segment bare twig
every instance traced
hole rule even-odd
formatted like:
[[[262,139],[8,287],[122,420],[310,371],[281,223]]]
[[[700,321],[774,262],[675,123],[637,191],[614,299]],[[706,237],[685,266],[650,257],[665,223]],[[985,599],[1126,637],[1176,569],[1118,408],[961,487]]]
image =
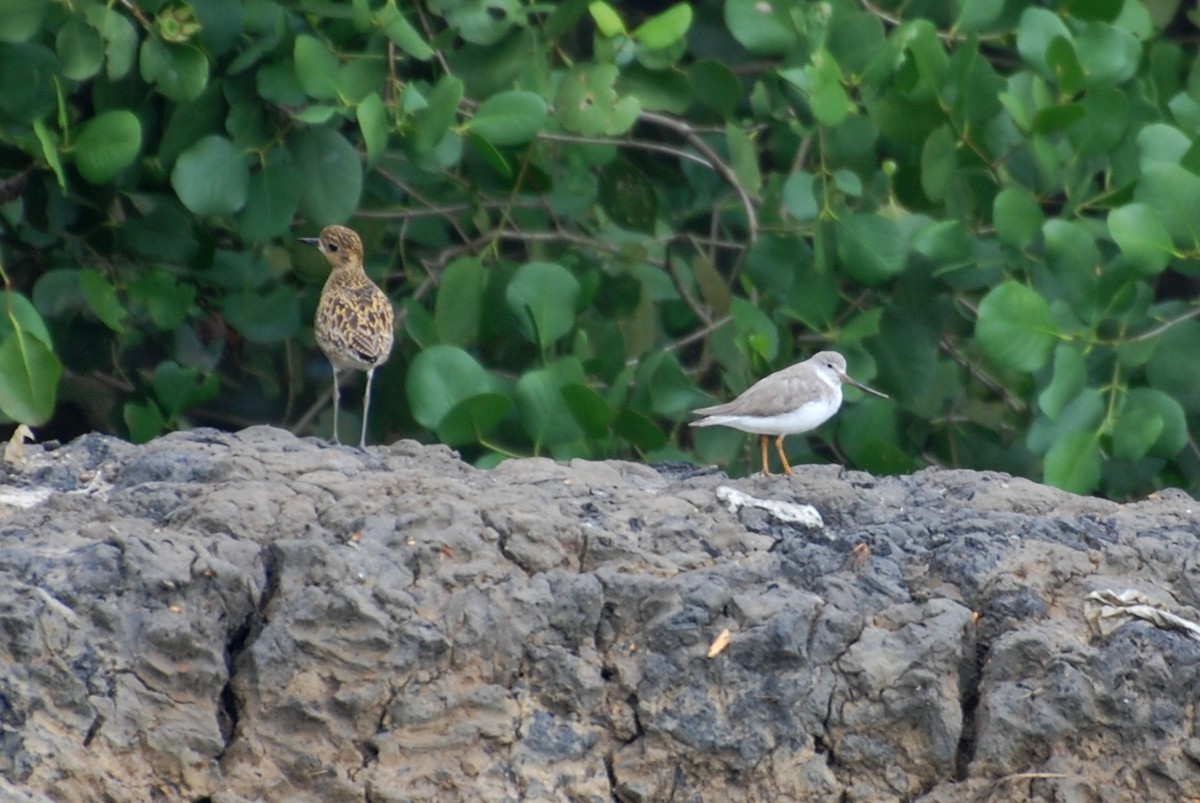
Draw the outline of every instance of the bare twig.
[[[668,273],[677,292],[691,311],[707,326],[711,324],[712,319],[708,309],[692,295],[682,280],[671,256],[670,248],[668,244],[666,255],[665,264]]]
[[[414,198],[427,208],[436,208],[435,204],[418,191],[413,188],[398,176],[380,167],[374,169],[387,180],[410,196]],[[466,240],[470,239],[455,217],[449,214],[441,215],[454,230],[461,240]]]
[[[734,171],[704,140],[690,124],[669,116],[651,112],[642,112],[640,119],[669,129],[679,134],[709,161],[710,167],[732,186],[738,195],[747,217],[748,240],[751,245],[756,242],[759,228],[754,202]]]
[[[558,141],[576,144],[590,144],[622,147],[638,149],[667,154],[678,159],[691,161],[706,167],[713,167],[707,159],[680,148],[664,144],[633,139],[619,139],[607,137],[593,137],[552,132],[542,132],[537,135],[539,139],[550,141]]]
[[[1014,396],[997,380],[992,377],[960,351],[949,336],[943,336],[938,344],[940,348],[964,368],[978,381],[1000,397],[1006,407],[1016,412],[1025,411],[1025,404],[1019,399]]]
[[[696,330],[664,347],[664,351],[678,351],[698,341],[702,340],[715,331],[731,321],[731,316],[725,315]],[[626,363],[630,365],[636,364],[639,358],[632,358]]]
[[[407,209],[380,209],[360,210],[355,213],[355,217],[371,219],[402,220],[430,217],[447,217],[452,215],[468,213],[478,209],[494,209],[509,206],[516,208],[543,208],[543,204],[537,201],[511,203],[501,200],[489,200],[476,203],[465,203]]]
[[[1187,312],[1176,317],[1165,321],[1157,326],[1147,331],[1128,338],[1123,342],[1138,342],[1154,338],[1178,324],[1187,320],[1200,316],[1200,307],[1195,307]]]

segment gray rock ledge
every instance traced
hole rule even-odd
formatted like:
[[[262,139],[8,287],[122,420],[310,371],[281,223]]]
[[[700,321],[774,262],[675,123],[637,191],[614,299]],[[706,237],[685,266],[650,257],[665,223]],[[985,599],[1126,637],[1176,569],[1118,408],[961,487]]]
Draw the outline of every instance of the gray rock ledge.
[[[259,426],[237,434],[197,429],[138,446],[92,434],[49,453],[30,445],[28,466],[0,484],[0,799],[19,801],[687,801],[1149,801],[1200,798],[1200,642],[1136,617],[1098,634],[1084,616],[1088,592],[1132,588],[1180,617],[1199,619],[1198,502],[1177,491],[1127,506],[1071,495],[1003,474],[933,470],[881,479],[828,466],[798,468],[796,477],[731,480],[716,472],[656,469],[623,462],[512,460],[487,473],[472,469],[447,449],[407,441],[361,453]],[[731,514],[715,493],[724,484],[761,499],[816,506],[825,529],[785,523],[752,506]],[[710,659],[709,647],[727,628],[729,645]]]

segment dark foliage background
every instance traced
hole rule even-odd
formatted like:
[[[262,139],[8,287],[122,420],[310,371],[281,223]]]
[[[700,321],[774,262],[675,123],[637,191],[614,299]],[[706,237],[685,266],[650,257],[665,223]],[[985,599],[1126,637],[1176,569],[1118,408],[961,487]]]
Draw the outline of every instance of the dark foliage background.
[[[790,443],[796,460],[837,458],[878,473],[937,465],[1009,470],[1073,490],[1122,497],[1173,484],[1195,491],[1200,467],[1191,430],[1200,412],[1200,320],[1194,293],[1200,247],[1200,78],[1196,56],[1196,11],[1174,0],[888,2],[757,0],[688,3],[522,3],[517,0],[311,1],[6,0],[0,7],[0,184],[4,294],[0,330],[0,410],[10,420],[43,426],[42,438],[104,428],[143,441],[172,428],[266,422],[328,435],[328,366],[313,344],[310,321],[326,269],[319,255],[291,243],[329,223],[348,222],[365,236],[369,271],[396,301],[402,333],[392,359],[377,377],[372,438],[440,439],[482,466],[508,456],[686,458],[752,468],[747,437],[724,429],[687,430],[688,411],[826,346],[845,352],[853,375],[890,393],[888,402],[849,393],[850,404],[817,438]]]

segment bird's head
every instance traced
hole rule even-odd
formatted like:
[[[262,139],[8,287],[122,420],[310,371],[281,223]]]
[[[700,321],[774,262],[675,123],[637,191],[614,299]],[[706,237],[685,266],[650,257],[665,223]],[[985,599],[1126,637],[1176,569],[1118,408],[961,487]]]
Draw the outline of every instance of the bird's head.
[[[313,238],[298,238],[299,241],[317,247],[324,255],[333,268],[361,266],[363,259],[363,246],[359,235],[349,228],[338,225],[331,225],[323,229],[319,237]]]

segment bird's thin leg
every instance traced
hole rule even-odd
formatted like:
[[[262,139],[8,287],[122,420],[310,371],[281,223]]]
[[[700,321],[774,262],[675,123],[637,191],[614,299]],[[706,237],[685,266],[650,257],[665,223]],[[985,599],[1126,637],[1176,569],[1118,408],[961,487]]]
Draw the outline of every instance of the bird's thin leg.
[[[764,476],[770,476],[771,474],[768,461],[768,435],[760,435],[762,462],[763,472]]]
[[[331,363],[333,374],[333,392],[332,396],[333,406],[333,431],[332,442],[337,445],[340,445],[338,425],[339,405],[340,392],[339,383],[338,368]]]
[[[786,475],[790,476],[794,473],[788,462],[783,449],[783,445],[785,436],[780,434],[776,440],[776,447],[782,463]]]
[[[366,449],[365,442],[369,418],[369,409],[371,398],[371,387],[373,378],[374,366],[366,371],[367,375],[363,406],[363,417],[359,448]]]

